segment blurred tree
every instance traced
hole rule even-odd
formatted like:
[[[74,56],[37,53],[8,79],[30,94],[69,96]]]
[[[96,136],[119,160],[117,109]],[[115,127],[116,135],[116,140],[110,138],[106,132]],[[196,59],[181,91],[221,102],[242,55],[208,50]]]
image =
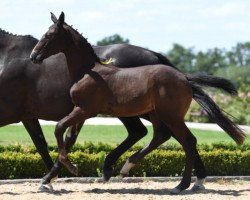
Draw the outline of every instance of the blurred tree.
[[[227,52],[227,56],[229,64],[229,65],[236,66],[246,66],[250,65],[250,42],[245,42],[247,43],[238,43],[235,48],[234,46],[231,51]]]
[[[213,48],[215,49],[210,49],[206,52],[204,53],[200,51],[196,56],[195,67],[195,71],[197,71],[201,73],[212,74],[213,74],[220,68],[224,68],[228,67],[228,64],[226,62],[226,54],[225,50],[217,49],[219,48]]]
[[[101,45],[100,46],[104,45],[115,44],[124,43],[128,44],[129,43],[129,39],[125,39],[118,34],[114,34],[114,35],[106,37],[99,41],[97,41],[97,45]]]
[[[223,69],[219,69],[215,74],[215,75],[220,76],[226,78],[230,80],[234,83],[237,88],[244,92],[249,92],[250,90],[250,65],[244,67],[236,66],[231,66],[227,68]]]
[[[173,48],[167,53],[167,56],[172,63],[178,68],[182,71],[185,72],[192,73],[196,70],[194,68],[194,63],[195,55],[192,48],[190,48],[186,49],[186,48],[179,44],[173,44]]]

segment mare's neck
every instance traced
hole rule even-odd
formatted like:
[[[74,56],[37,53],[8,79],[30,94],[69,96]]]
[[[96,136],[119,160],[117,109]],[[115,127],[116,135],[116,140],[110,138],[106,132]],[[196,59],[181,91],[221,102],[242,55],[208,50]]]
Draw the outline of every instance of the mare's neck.
[[[7,61],[8,61],[14,58],[28,58],[31,51],[33,47],[34,47],[38,40],[30,36],[20,36],[14,35],[2,30],[0,30],[0,59],[4,59],[3,58]]]

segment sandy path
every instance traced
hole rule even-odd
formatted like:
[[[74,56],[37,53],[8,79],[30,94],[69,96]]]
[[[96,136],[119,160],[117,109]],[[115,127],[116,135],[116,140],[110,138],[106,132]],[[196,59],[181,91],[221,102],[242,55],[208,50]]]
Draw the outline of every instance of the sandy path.
[[[54,183],[54,187],[55,193],[37,193],[36,191],[39,185],[38,183],[7,184],[0,185],[0,200],[40,200],[48,199],[57,200],[79,200],[77,199],[86,200],[90,199],[105,200],[114,200],[118,199],[125,200],[163,200],[172,199],[177,200],[181,199],[190,200],[203,199],[207,200],[212,199],[227,200],[231,199],[248,200],[250,199],[250,181],[226,181],[210,182],[206,183],[206,190],[194,193],[192,193],[189,189],[176,196],[170,195],[168,188],[169,189],[175,186],[178,182],[170,181],[172,182],[163,182],[146,181],[139,183],[104,183],[106,184],[98,183]]]

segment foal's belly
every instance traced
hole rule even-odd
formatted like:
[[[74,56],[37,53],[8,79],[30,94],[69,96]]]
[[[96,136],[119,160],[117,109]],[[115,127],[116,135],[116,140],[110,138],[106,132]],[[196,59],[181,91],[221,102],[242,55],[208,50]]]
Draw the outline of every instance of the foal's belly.
[[[127,97],[116,99],[115,101],[111,101],[109,102],[101,109],[100,114],[106,114],[115,116],[120,117],[127,117],[141,115],[149,112],[153,110],[154,108],[152,101],[151,102],[150,98],[143,96],[145,97],[139,96],[141,97],[130,99],[125,98]]]

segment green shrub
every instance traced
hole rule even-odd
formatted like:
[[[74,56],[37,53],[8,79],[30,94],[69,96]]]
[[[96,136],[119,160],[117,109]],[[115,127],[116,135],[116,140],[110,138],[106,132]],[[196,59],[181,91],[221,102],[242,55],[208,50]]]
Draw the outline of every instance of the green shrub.
[[[201,157],[204,162],[208,175],[250,175],[250,170],[249,166],[250,160],[250,150],[243,151],[239,150],[232,150],[234,151],[220,149],[210,151],[202,150],[200,152]],[[131,172],[131,176],[181,176],[184,167],[185,156],[183,151],[155,150],[144,158]],[[8,151],[0,153],[0,179],[17,178],[42,178],[46,172],[45,167],[38,153],[32,154]],[[88,177],[99,176],[98,169],[100,170],[100,166],[103,162],[103,158],[104,152],[100,154],[95,154],[97,153],[90,154],[78,151],[68,154],[72,162],[78,165],[79,171],[79,176]],[[134,153],[132,151],[125,154],[119,159],[114,168],[114,175],[118,175],[120,170],[127,158]],[[65,169],[61,171],[61,176],[73,176]],[[55,159],[57,155],[54,151],[49,154]]]
[[[86,142],[83,144],[76,144],[72,147],[71,152],[75,152],[78,151],[83,152],[89,154],[98,153],[103,151],[103,152],[107,153],[114,149],[117,145],[112,145],[100,143],[98,144],[94,144],[90,142]],[[243,151],[250,150],[250,145],[249,143],[245,143],[242,145],[238,145],[234,143],[215,143],[211,144],[201,144],[197,145],[198,150],[210,151],[217,150],[215,149],[222,150],[220,149],[227,150],[238,150]],[[30,146],[21,145],[17,144],[19,145],[3,145],[5,146],[0,145],[0,153],[3,152],[15,152],[33,154],[37,153],[37,151],[34,145]],[[165,150],[178,151],[182,151],[182,148],[179,144],[175,143],[171,143],[169,144],[160,146],[158,149]],[[127,151],[137,151],[144,147],[140,145],[136,145],[131,148]],[[50,145],[48,148],[50,152],[57,152],[57,145]]]

